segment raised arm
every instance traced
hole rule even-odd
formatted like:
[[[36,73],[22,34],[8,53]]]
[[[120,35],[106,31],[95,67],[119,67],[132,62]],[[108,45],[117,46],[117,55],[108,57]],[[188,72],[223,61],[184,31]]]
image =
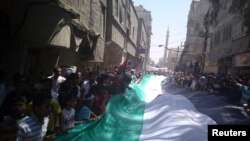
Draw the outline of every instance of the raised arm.
[[[231,80],[235,83],[234,84],[240,87],[243,85],[235,79],[232,78]]]

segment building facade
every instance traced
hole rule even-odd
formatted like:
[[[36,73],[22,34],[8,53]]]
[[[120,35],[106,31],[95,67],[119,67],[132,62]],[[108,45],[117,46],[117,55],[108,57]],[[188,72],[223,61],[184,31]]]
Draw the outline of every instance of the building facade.
[[[16,72],[38,78],[40,73],[51,75],[55,66],[67,67],[72,66],[76,66],[81,71],[87,68],[94,70],[97,68],[112,68],[121,64],[127,57],[129,69],[137,67],[141,68],[145,67],[146,61],[149,54],[151,31],[151,12],[144,9],[144,18],[139,18],[136,10],[133,4],[132,0],[54,0],[44,0],[22,1],[14,0],[12,1],[4,0],[0,7],[1,26],[0,35],[0,45],[2,46],[0,52],[1,69],[9,73],[10,75]],[[146,53],[140,52],[142,47],[146,49]]]
[[[178,67],[180,60],[183,49],[179,47],[178,48],[174,48],[168,49],[167,62],[166,60],[168,70],[174,71],[179,69],[178,68]]]
[[[220,1],[222,5],[222,6],[218,13],[217,20],[218,21],[215,27],[214,26],[214,31],[212,39],[212,43],[210,57],[212,67],[214,67],[217,73],[230,73],[235,75],[242,74],[250,74],[250,61],[249,34],[247,34],[247,29],[243,22],[244,20],[242,16],[238,13],[230,13],[229,10],[232,4],[232,0],[228,0],[230,1]]]
[[[137,43],[136,58],[137,58],[136,65],[138,69],[145,69],[146,65],[146,53],[148,46],[147,35],[145,26],[144,21],[142,18],[139,18],[138,30],[137,39]]]
[[[234,13],[230,12],[230,8],[232,5],[233,0],[229,0],[225,1],[223,0],[215,1],[202,0],[198,1],[193,1],[191,5],[188,20],[187,33],[187,37],[184,51],[182,61],[182,65],[187,69],[194,70],[194,63],[198,61],[198,66],[202,68],[204,72],[224,73],[222,74],[228,73],[236,75],[241,74],[250,74],[250,62],[249,64],[250,52],[249,48],[250,44],[249,39],[249,34],[247,34],[247,28],[244,23],[244,17],[239,13]],[[210,16],[209,20],[214,23],[209,25],[207,39],[207,43],[205,43],[204,25],[204,21],[206,16]],[[205,58],[204,66],[200,65],[199,60],[203,60]],[[213,7],[219,4],[219,7]]]
[[[112,67],[117,66],[123,62],[127,57],[128,59],[128,66],[132,67],[134,66],[136,51],[136,47],[138,27],[138,19],[131,0],[108,0],[107,28],[106,37],[105,59],[105,67],[113,69],[112,68]]]
[[[209,7],[209,1],[207,0],[201,0],[199,1],[192,1],[188,17],[187,28],[187,32],[185,45],[183,54],[182,55],[180,67],[181,65],[184,70],[182,71],[193,72],[194,70],[194,66],[199,67],[200,71],[202,66],[203,61],[205,61],[204,56],[205,53],[204,48],[204,38],[205,34],[203,22]]]
[[[79,0],[59,0],[57,1],[45,0],[23,1],[15,0],[13,1],[6,1],[5,6],[9,8],[1,7],[1,13],[5,13],[5,16],[0,19],[6,22],[6,27],[1,27],[6,30],[0,33],[4,38],[1,42],[2,50],[1,64],[2,69],[10,73],[19,72],[22,74],[26,74],[34,77],[38,76],[40,73],[51,74],[55,66],[76,66],[80,68],[93,65],[97,62],[103,62],[106,19],[106,0],[89,0],[85,1]]]
[[[145,57],[143,69],[146,69],[146,64],[149,63],[150,49],[151,43],[152,27],[152,22],[151,11],[149,11],[142,7],[144,6],[140,5],[139,6],[135,6],[136,11],[139,18],[143,19],[144,24],[145,26],[147,38],[147,43]]]

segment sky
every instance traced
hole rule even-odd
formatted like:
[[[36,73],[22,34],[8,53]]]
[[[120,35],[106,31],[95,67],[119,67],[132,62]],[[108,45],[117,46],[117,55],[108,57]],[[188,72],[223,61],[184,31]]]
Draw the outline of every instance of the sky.
[[[134,6],[137,6],[142,5],[146,10],[151,11],[152,21],[152,31],[153,35],[151,37],[151,42],[150,57],[156,64],[159,60],[159,59],[163,57],[164,49],[164,47],[159,47],[156,45],[161,45],[161,44],[165,46],[167,29],[169,25],[170,36],[169,41],[169,48],[177,48],[181,43],[182,41],[184,44],[186,37],[186,30],[188,14],[192,0],[133,0],[134,4]]]

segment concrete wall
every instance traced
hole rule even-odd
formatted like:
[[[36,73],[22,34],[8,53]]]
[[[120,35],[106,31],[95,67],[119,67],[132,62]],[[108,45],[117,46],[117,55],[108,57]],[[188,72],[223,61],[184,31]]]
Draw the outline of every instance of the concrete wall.
[[[133,5],[130,5],[131,10],[130,11],[131,28],[130,31],[130,38],[136,45],[137,39],[138,25],[138,19],[135,9]]]
[[[181,56],[181,53],[182,49],[174,48],[173,48],[169,50],[167,58],[167,66],[169,70],[174,70],[175,68],[176,67],[177,67],[179,61]]]
[[[233,27],[234,15],[230,14],[229,14],[228,10],[231,4],[231,2],[226,2],[226,6],[221,8],[218,14],[217,22],[218,21],[216,26],[214,29],[213,43],[211,53],[213,58],[217,60],[225,56],[227,56],[231,54],[232,44],[232,33]],[[224,33],[227,29],[226,30],[227,26],[230,26],[228,30],[230,30],[230,37],[223,41]],[[215,36],[219,34],[221,35],[219,36]],[[214,41],[217,40],[219,41]]]
[[[208,10],[209,6],[209,4],[208,0],[203,0],[199,1],[193,1],[190,7],[189,15],[188,16],[187,35],[186,39],[186,43],[188,46],[187,50],[189,54],[195,55],[194,56],[194,58],[190,58],[189,60],[190,62],[195,61],[202,61],[196,59],[198,56],[202,56],[204,45],[204,28],[203,23],[205,15]],[[196,55],[197,57],[195,57]]]
[[[140,38],[139,42],[142,47],[147,48],[148,48],[147,39],[148,39],[147,36],[145,27],[143,21],[142,21],[140,25],[141,25],[141,31],[138,31],[138,34]]]
[[[126,20],[130,21],[131,25],[129,26],[127,23],[127,29],[129,29],[129,40],[127,40],[127,51],[132,57],[132,64],[134,65],[136,61],[136,53],[137,43],[136,45],[137,41],[138,27],[138,19],[135,8],[134,8],[133,4],[130,4],[128,3],[127,8],[127,15],[128,19]],[[132,1],[127,1],[127,2],[131,2]]]
[[[127,52],[132,56],[135,58],[136,52],[136,48],[134,43],[128,42],[127,45]]]
[[[243,22],[244,21],[240,18],[241,17],[236,15],[233,19],[232,22],[232,27],[233,25],[232,32],[232,47],[231,52],[232,50],[232,55],[241,53],[245,52],[249,50],[249,34],[248,37],[246,33],[247,29],[244,25]]]
[[[140,47],[144,48],[146,51],[149,47],[150,46],[146,43],[148,42],[147,39],[147,35],[144,22],[143,19],[140,18],[139,20],[138,29],[137,44],[138,49]],[[141,69],[145,69],[146,67],[146,52],[143,54],[141,54],[137,53],[138,61],[137,60],[138,65],[139,67],[140,65]],[[141,60],[138,59],[143,59]],[[141,62],[142,61],[144,62]]]
[[[71,19],[69,15],[56,6],[52,4],[36,4],[29,8],[25,21],[22,27],[19,36],[20,34],[20,39],[22,42],[22,44],[41,45],[49,45],[47,44],[53,45],[60,46],[68,48],[70,47],[71,27],[70,22]]]
[[[138,5],[140,6],[135,6],[135,8],[137,12],[138,17],[143,19],[146,27],[147,35],[150,36],[151,36],[152,30],[152,22],[151,11],[149,11],[145,9],[144,9],[142,5]]]
[[[134,61],[136,53],[137,31],[138,33],[138,19],[135,11],[132,4],[132,1],[113,0],[109,0],[107,4],[108,4],[108,12],[107,19],[109,20],[107,24],[106,44],[105,55],[105,62],[106,66],[112,65],[116,65],[114,64],[115,62],[118,66],[126,57],[127,52],[130,56],[130,60]],[[112,54],[113,59],[110,59],[110,52],[117,52],[122,53],[117,56]],[[118,62],[113,60],[120,60],[121,62],[117,63]],[[122,51],[123,53],[119,52]],[[119,58],[114,58],[117,57]]]
[[[123,36],[125,36],[123,32],[120,32],[120,31],[116,26],[112,25],[112,41],[114,41],[117,45],[118,43],[119,47],[124,48],[124,43],[125,37]]]
[[[54,3],[51,3],[51,1],[47,0],[23,1],[16,0],[10,1],[6,7],[9,25],[7,32],[9,36],[7,36],[5,42],[8,42],[8,44],[4,43],[3,50],[3,57],[1,65],[6,72],[8,72],[8,75],[12,75],[13,73],[18,72],[36,77],[39,73],[45,70],[53,70],[53,68],[56,64],[56,59],[58,55],[58,49],[69,48],[70,46],[70,42],[71,28],[69,23],[70,19],[69,15],[63,10]],[[44,55],[52,54],[49,57]],[[44,52],[43,48],[46,50],[51,50]]]
[[[97,46],[94,52],[94,55],[95,59],[93,60],[96,60],[98,62],[104,62],[104,58],[105,44],[105,40],[103,38],[99,38],[96,46]]]
[[[98,40],[97,41],[97,46],[95,52],[94,50],[95,60],[98,62],[103,62],[104,60],[104,52],[105,44],[104,39],[105,41],[106,25],[106,8],[107,4],[106,0],[62,0],[63,4],[64,3],[71,8],[73,8],[76,12],[80,14],[80,19],[75,21],[80,23],[80,24],[85,26],[88,30],[92,31],[96,34],[100,34],[100,36]]]
[[[150,54],[151,39],[152,31],[152,22],[151,11],[149,11],[145,9],[144,9],[142,5],[138,5],[140,6],[135,6],[136,11],[138,16],[138,18],[142,18],[144,22],[145,26],[145,28],[147,35],[147,48],[145,56],[145,63],[144,67],[146,68],[146,65],[148,62]]]
[[[0,42],[2,47],[4,44],[1,60],[2,68],[11,74],[14,72],[19,72],[34,76],[41,72],[51,73],[54,66],[66,66],[76,66],[83,65],[83,62],[87,62],[89,60],[82,60],[81,54],[77,52],[75,46],[72,46],[72,41],[75,39],[71,37],[75,35],[73,31],[74,22],[81,26],[80,29],[84,32],[95,36],[100,34],[97,43],[96,50],[94,50],[94,62],[103,62],[105,42],[106,22],[106,0],[60,0],[58,4],[49,0],[43,0],[23,1],[15,0],[6,2],[6,13],[8,13],[9,25],[8,29],[9,39]],[[78,20],[76,14],[80,15]],[[6,60],[14,60],[12,62]]]
[[[215,65],[218,69],[217,73],[218,72],[231,73],[235,74],[239,73],[242,68],[242,70],[245,68],[237,67],[239,68],[234,68],[232,61],[235,56],[249,52],[249,35],[246,34],[247,29],[244,26],[242,17],[238,14],[237,13],[233,14],[229,13],[228,10],[230,8],[232,0],[228,0],[223,2],[223,5],[220,10],[218,14],[218,22],[215,28],[214,27],[213,42],[211,52],[211,60],[216,63]]]
[[[108,0],[107,3],[108,12],[107,15],[107,24],[106,31],[107,29],[106,40],[105,57],[104,62],[105,60],[105,67],[110,68],[108,67],[120,65],[119,64],[122,62],[122,53],[125,48],[126,37],[125,22],[125,6],[126,6],[124,2],[120,0]]]

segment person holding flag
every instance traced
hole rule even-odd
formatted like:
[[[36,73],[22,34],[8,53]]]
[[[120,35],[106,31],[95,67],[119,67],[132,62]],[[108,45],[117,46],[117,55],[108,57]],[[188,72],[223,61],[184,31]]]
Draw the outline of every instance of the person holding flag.
[[[129,89],[128,85],[130,84],[131,80],[132,80],[130,75],[126,73],[126,68],[128,60],[127,57],[122,64],[117,68],[114,71],[114,78],[113,82],[108,89],[109,93],[109,94],[114,95],[116,95],[123,94],[128,87]]]
[[[175,141],[191,141],[195,140],[200,141],[207,140],[207,125],[217,124],[210,117],[198,112],[189,100],[183,96],[166,94],[161,88],[161,83],[165,78],[165,77],[152,74],[143,75],[142,79],[137,83],[132,83],[129,85],[129,76],[125,71],[127,59],[115,71],[114,82],[110,88],[110,92],[113,96],[109,99],[105,113],[99,116],[98,120],[79,125],[68,131],[56,136],[55,141],[76,141],[80,140],[91,141],[133,141],[156,140],[160,140],[164,141],[168,140]],[[128,89],[128,84],[130,88],[132,89]]]

